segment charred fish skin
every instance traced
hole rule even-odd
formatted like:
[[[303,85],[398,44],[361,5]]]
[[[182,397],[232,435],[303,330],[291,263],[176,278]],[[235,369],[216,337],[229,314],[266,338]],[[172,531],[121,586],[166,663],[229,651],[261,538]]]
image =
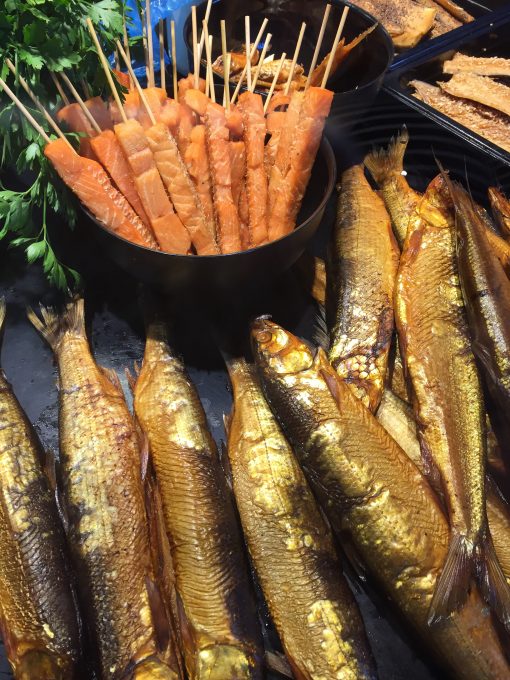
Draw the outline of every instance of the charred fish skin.
[[[119,680],[147,658],[157,655],[156,635],[147,583],[153,577],[141,469],[138,435],[119,383],[96,363],[91,353],[85,329],[83,298],[69,303],[61,316],[42,308],[42,320],[32,311],[28,317],[53,349],[59,369],[59,417],[63,500],[69,520],[68,540],[79,581],[79,594],[88,628],[98,651],[100,678],[107,680]]]
[[[80,677],[81,645],[79,621],[67,557],[64,532],[57,509],[56,502],[42,468],[43,457],[40,441],[0,368],[0,629],[15,678],[46,680],[73,680]],[[0,335],[4,322],[6,310],[5,300],[0,298]]]
[[[495,187],[490,187],[488,190],[488,194],[492,212],[494,219],[506,241],[510,241],[510,202],[504,195],[504,194]]]
[[[266,318],[259,318],[254,324],[252,335],[253,350],[264,391],[335,531],[342,535],[346,533],[368,569],[429,649],[455,676],[466,680],[508,678],[509,669],[499,638],[491,623],[489,613],[474,588],[464,608],[436,626],[428,626],[428,614],[436,583],[448,550],[449,528],[446,519],[428,482],[372,415],[339,379],[321,350],[314,356],[308,346]],[[334,397],[330,385],[337,393]]]
[[[471,577],[477,573],[483,593],[503,622],[507,623],[510,610],[510,594],[495,555],[487,524],[485,489],[486,439],[483,394],[471,344],[456,262],[454,218],[443,177],[438,176],[430,184],[418,209],[421,219],[416,221],[408,235],[400,263],[396,297],[396,315],[400,344],[413,392],[414,411],[417,419],[422,450],[429,459],[429,464],[438,471],[445,494],[451,528],[450,548],[431,606],[431,622],[442,618],[461,606],[467,594]]]
[[[393,301],[395,281],[398,267],[399,251],[391,229],[390,219],[383,202],[372,189],[365,177],[363,167],[359,165],[346,170],[342,176],[337,213],[337,219],[329,251],[327,279],[327,305],[330,333],[329,359],[340,377],[347,382],[355,394],[372,410],[376,410],[383,392],[394,323]]]
[[[391,141],[387,149],[376,149],[365,157],[364,164],[379,187],[392,221],[394,232],[400,247],[403,247],[410,221],[421,199],[420,194],[412,189],[407,182],[403,166],[403,161],[409,140],[409,135],[406,127]]]
[[[264,397],[254,368],[240,358],[227,362],[234,391],[234,409],[229,422],[228,451],[235,495],[248,547],[273,619],[279,633],[287,657],[296,677],[308,680],[319,677],[363,679],[376,678],[376,671],[358,608],[343,576],[330,531],[321,514],[303,473]]]
[[[170,542],[180,609],[180,618],[186,666],[191,680],[249,680],[261,677],[261,635],[257,625],[258,618],[247,567],[244,557],[240,531],[215,444],[209,431],[203,407],[180,359],[174,353],[169,343],[167,323],[156,315],[149,323],[143,365],[135,387],[135,411],[149,442],[151,454],[161,493],[166,528]]]

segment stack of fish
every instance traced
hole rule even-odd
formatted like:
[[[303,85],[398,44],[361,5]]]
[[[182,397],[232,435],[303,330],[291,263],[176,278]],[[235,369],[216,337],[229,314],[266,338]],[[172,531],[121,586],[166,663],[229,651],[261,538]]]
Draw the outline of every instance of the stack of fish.
[[[0,628],[16,679],[69,680],[82,677],[115,680],[251,680],[264,677],[266,663],[245,544],[287,659],[278,659],[279,668],[301,680],[376,679],[377,671],[360,612],[344,576],[333,532],[357,567],[361,565],[434,657],[454,677],[469,680],[509,678],[505,639],[510,622],[510,514],[505,500],[486,472],[495,470],[504,482],[506,467],[493,446],[508,444],[505,417],[510,405],[510,282],[499,258],[508,243],[491,230],[489,217],[444,172],[433,180],[423,196],[411,190],[401,172],[407,138],[404,133],[385,151],[371,153],[364,162],[379,185],[381,196],[371,188],[362,165],[347,169],[342,176],[337,222],[326,268],[318,266],[313,294],[326,304],[328,351],[314,349],[264,316],[252,325],[253,364],[232,356],[226,361],[235,397],[232,414],[226,418],[228,474],[212,438],[200,399],[171,343],[170,324],[154,301],[145,299],[147,337],[143,365],[132,382],[135,417],[129,412],[117,375],[96,365],[86,338],[83,300],[71,301],[60,316],[48,308],[28,316],[55,352],[60,382],[60,462],[58,480],[43,463],[36,437],[5,380],[0,387]],[[508,229],[509,206],[504,196],[491,190],[499,224]],[[487,433],[486,407],[495,433]]]

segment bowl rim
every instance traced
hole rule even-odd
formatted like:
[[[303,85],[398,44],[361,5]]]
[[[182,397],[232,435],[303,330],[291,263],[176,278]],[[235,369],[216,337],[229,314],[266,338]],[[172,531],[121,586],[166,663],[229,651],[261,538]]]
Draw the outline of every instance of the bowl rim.
[[[395,54],[395,47],[392,39],[389,33],[382,23],[376,19],[373,15],[348,0],[328,0],[335,6],[349,6],[349,12],[353,11],[370,20],[373,24],[377,24],[376,30],[379,30],[383,38],[388,57],[386,64],[379,74],[369,81],[360,86],[338,92],[334,91],[334,96],[341,96],[363,91],[372,87],[381,77],[384,78],[394,60]],[[190,12],[184,22],[182,35],[188,57],[192,52],[191,48],[186,36],[189,34],[189,26],[191,22],[191,7]],[[201,0],[197,5],[197,10],[201,7],[207,5],[207,0]],[[262,95],[267,94],[264,90],[255,89],[256,92]],[[230,81],[231,84],[237,81]],[[218,3],[223,0],[217,0]]]
[[[320,212],[324,210],[334,190],[337,173],[336,159],[331,145],[324,133],[317,153],[323,153],[328,172],[328,179],[324,194],[319,204],[305,220],[286,235],[262,245],[253,247],[246,250],[230,253],[223,253],[211,255],[186,255],[156,250],[137,244],[110,230],[90,213],[80,201],[80,207],[83,213],[95,223],[107,236],[115,238],[133,248],[150,253],[153,256],[177,258],[183,261],[211,261],[250,255],[255,252],[270,248],[276,244],[290,238],[296,233],[303,230]]]

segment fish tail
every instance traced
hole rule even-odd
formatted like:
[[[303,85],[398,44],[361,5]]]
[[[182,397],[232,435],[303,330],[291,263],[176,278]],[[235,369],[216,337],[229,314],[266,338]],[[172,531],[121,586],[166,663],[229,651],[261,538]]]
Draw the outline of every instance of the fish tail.
[[[492,537],[488,531],[477,547],[475,557],[476,557],[477,577],[481,594],[497,617],[508,631],[510,628],[510,587],[502,570],[494,548]]]
[[[437,580],[434,594],[430,606],[428,618],[429,626],[447,617],[454,611],[459,609],[464,603],[467,597],[471,576],[473,572],[473,557],[474,549],[472,541],[464,535],[455,533],[451,537],[449,549],[442,571]]]
[[[64,335],[69,332],[73,334],[85,337],[86,333],[85,328],[84,303],[83,298],[75,298],[67,304],[62,313],[58,313],[52,308],[40,307],[42,319],[30,308],[27,309],[27,315],[30,321],[55,352]]]
[[[364,159],[364,164],[369,171],[376,183],[380,185],[389,177],[393,175],[402,173],[404,157],[409,140],[409,134],[405,125],[396,137],[392,138],[387,149],[381,148],[372,150]]]
[[[0,297],[0,338],[3,331],[4,323],[5,323],[6,311],[6,302],[5,297]]]

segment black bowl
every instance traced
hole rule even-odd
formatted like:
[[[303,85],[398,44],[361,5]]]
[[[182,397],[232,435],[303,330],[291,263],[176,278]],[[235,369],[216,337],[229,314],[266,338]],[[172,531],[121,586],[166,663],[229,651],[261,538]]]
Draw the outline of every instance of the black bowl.
[[[220,53],[220,21],[225,18],[228,49],[241,50],[245,35],[244,16],[249,13],[251,20],[251,40],[257,35],[264,18],[268,18],[267,32],[272,34],[270,53],[280,54],[285,51],[288,57],[292,58],[302,21],[307,23],[298,61],[305,66],[305,73],[313,55],[326,3],[303,0],[256,0],[248,4],[243,0],[220,0],[213,2],[208,24],[210,33],[214,37],[212,58],[216,58]],[[367,110],[380,90],[386,73],[393,59],[394,49],[392,39],[380,23],[351,53],[328,82],[328,88],[335,92],[331,111],[326,127],[326,132],[336,147],[339,137],[359,120],[360,114]],[[346,5],[350,8],[343,33],[347,43],[377,22],[374,17],[351,3],[338,0],[331,0],[332,6],[323,41],[318,62],[330,51],[342,12]],[[191,14],[184,24],[184,41],[188,48],[189,70],[193,70]],[[205,14],[206,0],[196,8],[199,31]]]
[[[108,230],[88,212],[96,236],[105,252],[122,268],[138,279],[153,286],[162,292],[192,298],[196,295],[217,301],[224,297],[259,288],[290,267],[302,254],[308,241],[313,237],[320,223],[327,203],[332,194],[336,177],[336,166],[334,154],[327,140],[322,139],[310,180],[298,218],[298,226],[289,234],[274,242],[239,253],[211,256],[176,255],[152,250],[132,243]]]

